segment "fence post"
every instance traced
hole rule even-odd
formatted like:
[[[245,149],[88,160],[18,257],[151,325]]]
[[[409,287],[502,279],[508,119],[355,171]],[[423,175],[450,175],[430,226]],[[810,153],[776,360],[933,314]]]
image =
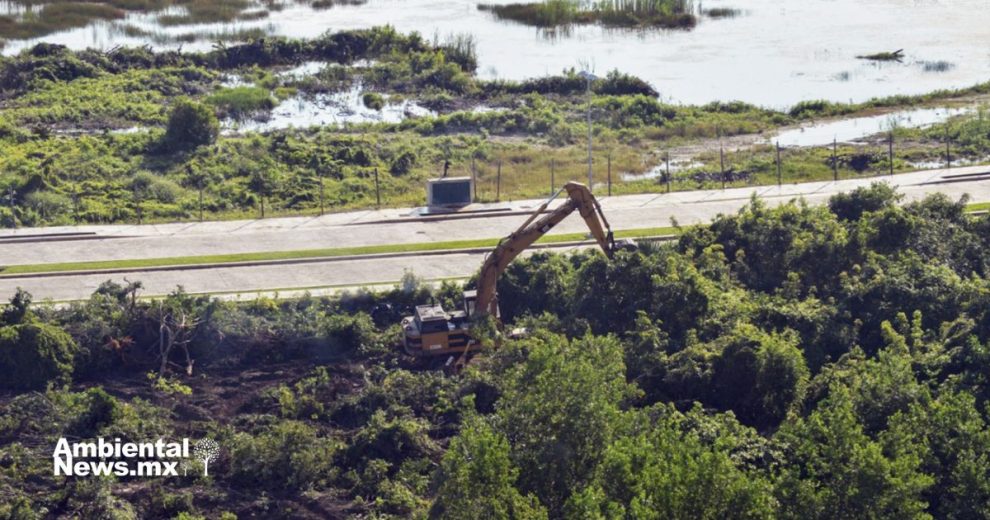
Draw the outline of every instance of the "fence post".
[[[137,187],[135,186],[133,189],[133,196],[135,207],[137,223],[138,225],[142,225],[142,212],[141,201],[139,196]]]
[[[837,139],[838,138],[834,137],[833,142],[832,158],[833,180],[836,181],[838,180],[837,163]]]
[[[666,188],[666,192],[669,194],[671,190],[671,185],[670,162],[670,156],[668,150],[665,155],[666,170],[665,174]]]
[[[472,189],[473,190],[472,197],[472,201],[475,202],[477,201],[477,183],[475,162],[476,158],[472,155],[471,163],[471,167]]]
[[[782,187],[782,174],[781,153],[781,149],[778,140],[775,145],[776,153],[776,160],[777,180],[778,188]]]
[[[948,123],[946,123],[945,132],[945,146],[946,168],[949,169],[951,168],[950,141],[949,136]]]
[[[496,202],[500,201],[500,194],[501,172],[501,159],[497,163],[497,171]]]
[[[723,191],[726,187],[726,180],[724,164],[724,148],[720,140],[720,166],[722,185]]]
[[[551,157],[550,168],[551,177],[550,188],[550,194],[553,195],[555,188],[555,160]]]
[[[888,153],[889,171],[889,175],[893,176],[894,172],[894,168],[893,163],[894,159],[893,146],[893,133],[892,130],[889,134],[888,143]]]
[[[380,208],[381,204],[380,191],[379,176],[378,170],[377,166],[374,170],[375,181],[376,193],[376,199],[377,207]]]
[[[607,172],[608,192],[608,196],[612,196],[612,188],[611,165],[611,152],[608,152],[607,157]]]

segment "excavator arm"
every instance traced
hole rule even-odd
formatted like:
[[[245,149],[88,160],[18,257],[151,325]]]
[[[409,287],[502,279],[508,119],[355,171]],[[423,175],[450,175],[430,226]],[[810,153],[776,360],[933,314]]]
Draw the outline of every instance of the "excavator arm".
[[[616,248],[612,232],[597,200],[585,185],[574,182],[569,182],[544,203],[513,233],[502,239],[483,264],[479,277],[475,307],[475,312],[497,315],[497,301],[496,288],[497,280],[513,259],[573,212],[577,210],[584,219],[592,235],[605,254],[611,258]],[[541,215],[555,198],[565,190],[569,199],[563,204],[541,217]]]

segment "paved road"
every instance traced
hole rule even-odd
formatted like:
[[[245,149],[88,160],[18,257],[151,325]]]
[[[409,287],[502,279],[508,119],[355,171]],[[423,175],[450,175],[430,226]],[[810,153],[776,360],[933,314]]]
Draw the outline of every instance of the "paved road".
[[[426,222],[416,220],[413,209],[393,209],[327,215],[322,217],[298,217],[261,220],[133,226],[88,226],[0,231],[0,265],[10,265],[95,260],[166,257],[264,251],[275,251],[500,237],[514,230],[525,218],[519,215]],[[230,267],[189,271],[161,271],[114,276],[100,275],[78,275],[49,278],[0,280],[0,299],[7,299],[20,285],[38,297],[59,300],[84,298],[105,279],[141,279],[148,294],[165,294],[180,284],[191,292],[255,292],[265,290],[381,283],[398,280],[406,269],[426,279],[468,276],[480,265],[482,254],[458,254],[454,255],[342,261],[285,266]],[[867,185],[877,179],[863,179],[776,186],[659,194],[620,196],[600,199],[607,217],[615,230],[669,225],[673,216],[682,224],[706,223],[719,214],[734,212],[747,203],[754,193],[774,205],[800,196],[811,203],[822,203],[833,194]],[[974,201],[990,201],[990,176],[970,176],[990,171],[990,167],[970,167],[909,173],[883,179],[895,186],[910,201],[938,191],[955,199],[969,193]],[[95,233],[99,240],[10,243],[10,238],[37,233]],[[586,231],[580,218],[570,218],[554,229],[553,234]],[[542,202],[529,200],[502,204],[498,208],[516,211],[532,210]]]

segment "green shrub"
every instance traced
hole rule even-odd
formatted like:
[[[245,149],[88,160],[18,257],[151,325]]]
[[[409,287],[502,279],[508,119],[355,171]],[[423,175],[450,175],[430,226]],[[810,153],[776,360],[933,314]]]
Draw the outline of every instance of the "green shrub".
[[[809,374],[802,352],[798,348],[796,334],[768,334],[751,326],[745,325],[718,340],[721,353],[714,361],[712,373],[712,386],[719,409],[732,409],[742,422],[763,429],[776,426],[798,405],[803,397]]]
[[[366,425],[353,435],[353,440],[345,457],[352,463],[349,465],[364,466],[363,462],[379,459],[396,465],[405,459],[427,456],[437,452],[437,447],[428,434],[430,424],[421,419],[406,417],[389,418],[384,410],[378,410],[372,416]]]
[[[84,392],[75,395],[75,405],[81,407],[80,413],[75,419],[69,429],[72,434],[85,438],[96,436],[100,431],[121,419],[124,415],[123,406],[112,396],[107,393],[101,388],[89,388]]]
[[[319,419],[324,415],[326,408],[325,403],[333,400],[336,390],[325,367],[318,367],[314,371],[312,376],[304,378],[297,382],[291,387],[282,384],[272,393],[279,404],[281,416],[292,419]]]
[[[30,499],[26,497],[17,497],[15,498],[7,497],[8,503],[4,504],[0,504],[0,518],[7,520],[37,520],[43,517],[36,512]]]
[[[869,188],[860,187],[849,193],[840,193],[832,196],[829,200],[828,204],[830,211],[843,220],[859,220],[864,213],[877,211],[895,204],[900,198],[889,184],[877,182],[872,184]]]
[[[25,205],[29,208],[35,211],[45,220],[53,219],[68,212],[71,208],[72,204],[69,198],[63,195],[54,192],[46,191],[29,193],[25,198]]]
[[[617,70],[612,70],[607,74],[605,78],[595,82],[593,85],[594,92],[601,95],[613,95],[617,96],[628,95],[644,95],[650,97],[657,97],[659,94],[649,83],[633,75],[622,73]]]
[[[17,325],[0,327],[0,387],[19,390],[44,389],[49,383],[60,384],[69,382],[73,369],[73,361],[77,348],[72,338],[58,326],[44,323],[29,322]]]
[[[393,160],[390,166],[390,171],[393,175],[402,176],[409,173],[417,161],[417,156],[412,150],[404,150]]]
[[[841,105],[825,100],[811,100],[800,102],[794,105],[788,112],[790,116],[801,119],[837,115],[849,110],[848,105]]]
[[[20,288],[18,288],[15,294],[11,299],[9,303],[0,313],[0,325],[17,325],[26,322],[31,314],[31,305],[33,297],[30,293]]]
[[[439,473],[439,489],[431,513],[431,518],[445,518],[538,519],[547,517],[546,511],[532,495],[524,496],[514,487],[520,470],[511,463],[509,443],[505,436],[495,431],[482,420],[475,418],[463,427],[460,434],[452,440],[450,447],[444,456]]]
[[[384,99],[381,94],[373,92],[365,92],[362,97],[362,101],[365,107],[378,111],[380,111],[384,106]]]
[[[17,227],[20,223],[15,214],[14,211],[7,207],[0,207],[0,228],[13,228]]]
[[[333,457],[339,445],[334,441],[320,436],[314,428],[297,421],[284,421],[272,426],[259,435],[238,434],[234,439],[230,454],[231,460],[230,475],[233,480],[248,487],[272,490],[298,491],[320,486],[334,477]]]
[[[213,143],[219,135],[219,122],[214,112],[205,105],[188,100],[180,100],[175,106],[170,114],[164,139],[164,146],[171,151],[182,151]]]
[[[338,314],[330,316],[325,323],[323,331],[332,352],[343,353],[353,352],[372,353],[381,351],[384,344],[383,339],[377,330],[372,319],[368,314],[362,312],[352,315]]]
[[[166,204],[171,204],[176,202],[183,192],[182,188],[173,181],[162,177],[157,176],[149,172],[138,172],[132,179],[131,184],[133,193],[141,200],[154,200]]]

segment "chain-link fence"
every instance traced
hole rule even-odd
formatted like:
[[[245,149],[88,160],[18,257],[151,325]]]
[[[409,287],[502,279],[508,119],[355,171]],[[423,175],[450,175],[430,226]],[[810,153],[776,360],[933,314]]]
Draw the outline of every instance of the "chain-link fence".
[[[597,196],[713,189],[889,176],[898,172],[958,166],[961,162],[954,152],[955,144],[947,134],[941,141],[929,139],[922,144],[916,139],[901,147],[894,131],[851,142],[831,141],[788,146],[748,136],[725,137],[655,152],[644,159],[640,152],[617,152],[617,147],[593,147],[590,176],[593,190]],[[437,175],[469,177],[474,180],[472,199],[480,203],[500,202],[543,197],[556,191],[569,181],[588,183],[589,175],[588,159],[586,153],[563,153],[549,147],[544,154],[509,154],[485,156],[437,165]],[[338,205],[339,196],[329,197],[331,189],[339,191],[340,179],[314,174],[309,177],[308,198],[303,206],[286,206],[284,196],[277,199],[271,187],[259,182],[251,194],[257,211],[245,210],[234,216],[243,218],[294,215],[318,215],[349,208]],[[423,205],[426,193],[415,188],[420,181],[399,181],[382,167],[353,168],[350,173],[367,181],[359,195],[362,203],[378,207]],[[126,193],[110,201],[121,214],[114,222],[129,221],[142,224],[150,214],[157,220],[202,220],[215,212],[212,208],[204,209],[204,186],[200,185],[191,200],[185,201],[181,216],[171,218],[156,212],[154,204],[136,189],[128,201]],[[43,215],[59,210],[77,223],[91,222],[80,211],[88,195],[77,190],[63,203],[34,196],[29,200],[21,200],[12,182],[0,188],[0,199],[12,210],[17,203],[31,203],[33,209]]]

